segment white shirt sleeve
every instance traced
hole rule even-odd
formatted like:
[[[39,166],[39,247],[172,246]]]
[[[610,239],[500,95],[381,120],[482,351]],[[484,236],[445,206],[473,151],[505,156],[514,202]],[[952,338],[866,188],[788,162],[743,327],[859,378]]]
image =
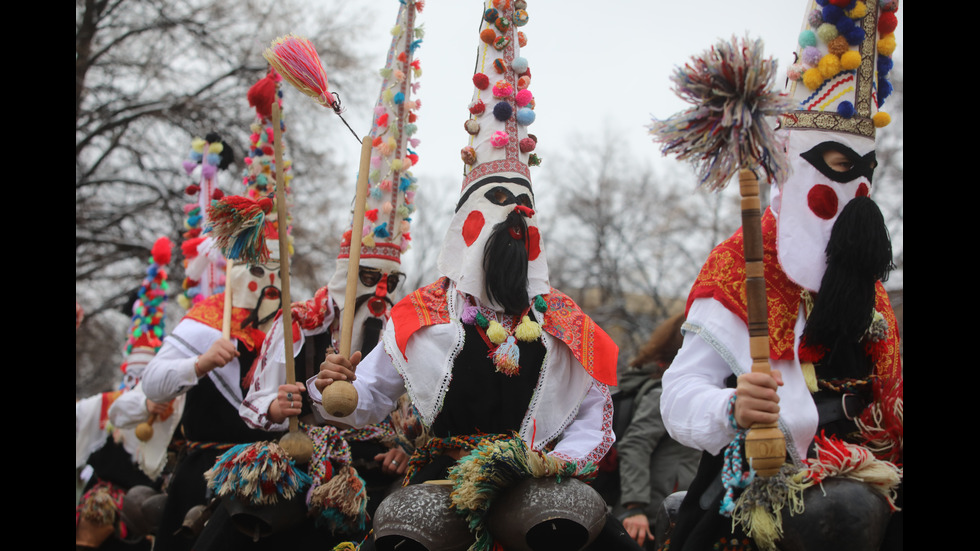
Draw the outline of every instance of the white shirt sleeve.
[[[139,424],[148,420],[149,414],[146,408],[146,397],[141,388],[141,384],[139,384],[131,390],[124,392],[113,402],[108,411],[108,418],[114,426],[123,429],[135,429]]]
[[[603,458],[615,441],[612,425],[613,404],[607,386],[595,380],[580,406],[573,422],[566,428],[551,454],[564,460],[573,461],[582,465],[586,462],[596,463]]]
[[[322,397],[314,384],[316,377],[311,377],[307,382],[307,388],[310,396],[316,404],[321,404],[320,414],[326,419],[340,422],[358,428],[383,421],[396,407],[398,398],[405,393],[404,381],[393,365],[381,342],[359,364],[355,369],[356,379],[353,384],[358,394],[358,406],[351,415],[344,417],[334,417],[322,410]]]
[[[197,357],[207,351],[214,342],[221,337],[221,332],[193,320],[185,319],[178,324],[173,333],[165,338],[163,346],[147,366],[142,379],[143,392],[150,400],[160,403],[168,402],[178,395],[185,393],[198,384],[198,377],[194,367]],[[237,344],[237,340],[232,339],[233,343]]]
[[[733,440],[735,433],[728,418],[730,400],[735,391],[726,387],[725,379],[742,369],[736,366],[734,370],[731,363],[737,355],[733,355],[726,360],[717,347],[718,343],[713,332],[718,326],[745,327],[744,322],[713,299],[698,299],[693,303],[688,315],[688,320],[714,320],[710,328],[702,326],[695,327],[687,326],[682,347],[670,367],[663,376],[663,391],[661,399],[661,411],[665,425],[671,437],[686,446],[716,454]],[[748,347],[747,330],[744,345]]]

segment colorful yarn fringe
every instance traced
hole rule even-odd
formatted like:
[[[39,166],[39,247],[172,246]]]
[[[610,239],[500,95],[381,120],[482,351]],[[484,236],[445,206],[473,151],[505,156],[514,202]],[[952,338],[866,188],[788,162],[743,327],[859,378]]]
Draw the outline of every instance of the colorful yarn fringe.
[[[243,261],[248,264],[263,264],[268,261],[271,253],[266,243],[266,215],[271,211],[273,204],[272,200],[265,198],[257,201],[243,196],[227,196],[215,202],[208,208],[209,230],[214,236],[215,242],[227,258]]]
[[[364,530],[366,526],[368,497],[365,482],[351,465],[351,453],[349,441],[361,441],[393,439],[394,434],[390,424],[382,423],[359,429],[339,430],[331,426],[312,426],[301,424],[301,428],[308,433],[313,441],[313,453],[308,468],[312,478],[310,490],[307,496],[307,503],[312,513],[317,516],[317,522],[328,526],[332,531],[349,533]]]
[[[792,102],[782,95],[771,91],[777,64],[772,58],[764,59],[762,40],[740,42],[734,36],[730,42],[721,41],[684,66],[676,68],[672,79],[675,85],[675,94],[695,106],[664,121],[655,120],[649,128],[656,142],[662,144],[663,155],[676,154],[679,159],[691,161],[695,166],[701,185],[713,190],[724,188],[735,172],[744,164],[748,169],[758,163],[772,180],[783,181],[787,175],[788,164],[765,117],[778,115],[793,108]]]
[[[562,460],[531,449],[519,436],[513,435],[507,439],[493,438],[485,440],[472,452],[461,459],[451,471],[449,477],[455,487],[451,495],[452,507],[465,517],[476,540],[469,551],[488,551],[495,548],[494,540],[484,526],[485,518],[493,501],[502,491],[527,478],[555,477],[558,482],[567,477],[590,478],[596,473],[596,466],[590,463],[580,470],[575,463]]]
[[[83,495],[76,508],[76,525],[82,518],[96,525],[113,525],[122,506],[125,490],[105,481],[100,481]]]
[[[284,450],[275,442],[256,442],[234,446],[219,457],[215,464],[205,475],[208,486],[215,494],[221,497],[231,496],[249,505],[269,505],[278,503],[280,499],[289,500],[313,482],[310,476],[296,467],[294,462]]]
[[[821,434],[814,438],[816,458],[805,460],[806,465],[802,470],[786,463],[778,473],[767,479],[757,478],[741,495],[732,514],[733,522],[742,526],[748,536],[752,537],[759,548],[765,551],[776,551],[776,543],[782,536],[782,509],[787,506],[791,515],[803,514],[804,510],[803,491],[830,478],[849,478],[869,485],[886,499],[893,511],[897,509],[895,501],[903,473],[901,468],[889,462],[877,459],[870,449],[843,441],[835,437]]]

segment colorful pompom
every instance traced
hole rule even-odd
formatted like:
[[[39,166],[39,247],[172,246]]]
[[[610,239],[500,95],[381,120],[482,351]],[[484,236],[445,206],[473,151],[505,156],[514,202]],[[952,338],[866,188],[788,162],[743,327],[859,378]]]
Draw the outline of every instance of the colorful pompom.
[[[467,146],[461,149],[461,158],[463,162],[467,165],[474,165],[477,159],[476,154],[474,147]]]
[[[822,57],[817,67],[824,79],[830,79],[839,73],[841,69],[841,64],[840,59],[835,55],[829,54]]]
[[[838,36],[827,43],[828,52],[839,57],[850,51],[850,46],[844,36]]]
[[[493,66],[495,71],[499,74],[503,74],[506,70],[506,66],[502,58],[498,58],[493,61]]]
[[[879,15],[878,28],[879,35],[884,35],[891,34],[897,27],[897,15],[893,12],[885,12]]]
[[[513,18],[513,23],[518,27],[526,25],[528,23],[529,17],[527,11],[523,9],[519,9],[514,11]]]
[[[886,112],[880,111],[874,114],[872,118],[875,128],[882,128],[888,125],[891,121],[891,116]]]
[[[855,50],[849,50],[842,55],[840,59],[841,61],[841,67],[845,70],[853,70],[860,66],[861,61],[861,57],[859,52]]]
[[[823,76],[819,70],[815,68],[812,68],[805,71],[802,78],[804,84],[811,90],[816,90],[825,80]]]
[[[485,105],[483,101],[478,99],[473,102],[469,104],[468,109],[470,113],[474,115],[478,115],[482,114],[485,110]]]
[[[520,151],[523,153],[528,153],[532,152],[535,148],[536,144],[535,140],[528,138],[522,138],[519,143]]]
[[[473,82],[476,87],[481,90],[485,90],[489,85],[489,77],[482,73],[476,73],[473,77]]]
[[[493,110],[493,114],[496,119],[502,122],[508,120],[513,113],[513,109],[509,102],[502,101],[495,104]]]
[[[855,110],[853,103],[849,101],[843,101],[838,104],[837,109],[837,113],[841,116],[847,119],[851,118],[854,114]]]
[[[518,34],[518,43],[521,48],[525,47],[527,43],[526,35],[522,32],[518,30],[517,36]]]
[[[518,109],[516,117],[517,122],[522,125],[527,126],[533,123],[535,119],[535,113],[531,108],[523,107],[525,108]]]
[[[526,58],[522,57],[516,57],[511,63],[511,68],[515,74],[520,75],[524,74],[528,68],[528,62]]]
[[[513,87],[510,83],[505,80],[499,80],[494,84],[492,92],[495,98],[506,98],[512,95],[514,91]]]
[[[464,124],[464,128],[467,133],[471,135],[475,135],[479,133],[480,127],[479,123],[473,119],[468,119]]]
[[[493,360],[496,370],[508,376],[512,376],[518,373],[520,368],[519,364],[520,352],[515,339],[513,336],[508,336],[504,342],[499,345],[493,354]]]
[[[515,96],[515,103],[520,107],[524,107],[528,105],[533,99],[533,95],[530,91],[526,89],[521,89]]]
[[[897,46],[894,34],[888,34],[880,38],[877,43],[877,49],[879,54],[881,55],[890,57],[894,52]]]
[[[808,67],[815,67],[819,62],[823,54],[817,47],[808,47],[803,49],[801,57],[802,62]]]
[[[492,28],[488,28],[481,31],[480,35],[480,39],[485,43],[489,45],[493,45],[497,39],[496,34]]]
[[[501,131],[497,131],[491,136],[490,141],[492,146],[496,148],[501,148],[506,146],[509,141],[509,136],[507,132]]]
[[[808,29],[801,32],[798,38],[798,43],[801,47],[816,46],[817,44],[817,39],[815,33],[811,30]]]

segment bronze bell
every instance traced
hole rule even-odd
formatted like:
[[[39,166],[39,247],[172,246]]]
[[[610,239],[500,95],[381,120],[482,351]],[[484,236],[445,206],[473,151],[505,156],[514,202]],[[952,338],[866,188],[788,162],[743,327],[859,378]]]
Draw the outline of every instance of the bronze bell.
[[[568,478],[559,483],[555,478],[529,478],[518,483],[498,496],[490,507],[487,518],[488,528],[494,539],[509,551],[543,551],[557,549],[572,551],[582,549],[595,539],[605,524],[606,516],[606,504],[600,495],[592,488],[578,479]]]
[[[375,513],[374,522],[375,543],[377,551],[391,551],[397,547],[398,551],[461,551],[466,549],[475,541],[463,516],[450,509],[452,485],[449,481],[433,481],[407,486],[394,491],[380,503]]]
[[[855,480],[843,478],[828,478],[820,484],[806,489],[803,494],[804,508],[803,514],[791,515],[785,512],[782,516],[783,536],[776,544],[781,551],[806,551],[832,548],[836,551],[859,551],[879,549],[884,539],[891,513],[890,507],[884,496],[867,484]]]
[[[211,504],[207,505],[196,505],[190,508],[187,512],[181,526],[177,531],[177,534],[188,539],[195,539],[199,536],[212,513],[213,509],[212,504],[216,504],[216,500],[212,500]]]

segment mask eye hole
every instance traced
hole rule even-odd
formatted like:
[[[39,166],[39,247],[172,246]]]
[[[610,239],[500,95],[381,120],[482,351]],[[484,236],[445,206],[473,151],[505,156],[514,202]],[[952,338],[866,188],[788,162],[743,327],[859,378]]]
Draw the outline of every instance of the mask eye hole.
[[[257,278],[262,278],[265,274],[265,269],[260,266],[252,266],[249,270],[250,274]]]
[[[362,284],[368,287],[372,287],[377,285],[381,278],[381,270],[374,268],[361,267],[359,270],[359,278]]]
[[[847,172],[854,168],[855,164],[850,158],[840,151],[834,150],[828,150],[823,153],[823,162],[832,170],[843,173]]]
[[[510,202],[513,202],[514,198],[513,194],[507,189],[501,186],[497,186],[488,191],[485,195],[486,198],[496,205],[504,205]]]
[[[404,278],[404,274],[397,272],[393,272],[388,275],[387,280],[387,289],[389,293],[394,291],[397,287],[401,280]]]

